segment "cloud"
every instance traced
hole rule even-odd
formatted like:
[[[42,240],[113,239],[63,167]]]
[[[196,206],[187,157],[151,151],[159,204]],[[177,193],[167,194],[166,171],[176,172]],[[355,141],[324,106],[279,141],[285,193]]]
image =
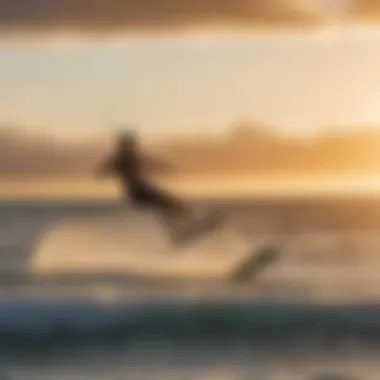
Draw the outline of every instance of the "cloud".
[[[256,178],[267,175],[302,174],[312,175],[316,174],[373,173],[379,171],[380,154],[378,148],[380,141],[380,132],[370,131],[331,133],[324,135],[317,139],[309,141],[293,139],[275,134],[269,127],[250,124],[243,128],[238,126],[233,128],[230,136],[215,139],[202,137],[184,138],[172,138],[157,142],[148,149],[149,153],[173,164],[181,176],[209,177],[211,175],[250,175]],[[6,129],[0,129],[0,181],[48,179],[52,180],[73,179],[90,179],[96,167],[107,154],[108,144],[103,140],[66,142],[39,134],[28,134],[13,126]]]
[[[33,30],[42,32],[53,31],[86,32],[139,31],[177,30],[200,26],[210,26],[215,24],[244,26],[285,25],[289,26],[314,24],[321,21],[321,15],[316,6],[317,0],[149,0],[0,0],[0,29],[20,32]]]
[[[357,19],[379,19],[380,15],[380,1],[378,0],[352,0],[351,5],[351,11],[352,17],[353,17]]]
[[[80,144],[59,142],[49,136],[45,136],[37,133],[33,134],[23,131],[14,126],[10,126],[0,129],[0,180],[48,179],[82,177],[92,170],[97,159],[102,150],[100,145],[95,143],[89,142]]]
[[[0,32],[20,34],[34,32],[46,35],[61,33],[77,34],[79,33],[101,35],[111,33],[145,33],[176,32],[201,27],[207,28],[215,26],[226,27],[272,28],[283,27],[312,27],[335,21],[335,16],[339,19],[359,20],[364,19],[377,19],[380,15],[380,0],[374,0],[0,0]]]

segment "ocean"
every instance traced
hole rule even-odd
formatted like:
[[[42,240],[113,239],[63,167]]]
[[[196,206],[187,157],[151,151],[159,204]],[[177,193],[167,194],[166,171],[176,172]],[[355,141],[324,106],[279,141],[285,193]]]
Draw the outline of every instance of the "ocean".
[[[98,201],[32,202],[11,201],[0,204],[0,379],[224,379],[297,380],[380,379],[380,278],[378,274],[380,259],[380,202],[372,199],[359,200],[338,198],[327,200],[275,200],[205,201],[198,207],[201,211],[213,207],[224,208],[228,217],[224,226],[218,231],[186,247],[173,247],[167,240],[164,229],[151,214],[133,211],[117,202]],[[280,252],[278,259],[249,282],[238,285],[230,281],[230,274],[244,257],[270,245]]]

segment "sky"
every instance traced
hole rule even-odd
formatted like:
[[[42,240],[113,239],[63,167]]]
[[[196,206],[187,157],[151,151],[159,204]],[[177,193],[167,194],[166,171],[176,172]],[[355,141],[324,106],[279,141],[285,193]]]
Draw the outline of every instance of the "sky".
[[[380,122],[380,49],[380,32],[359,28],[355,29],[334,28],[325,32],[291,33],[279,36],[270,34],[254,35],[249,34],[167,37],[158,41],[150,39],[114,42],[85,42],[49,47],[42,46],[31,48],[5,43],[0,46],[0,105],[0,119],[28,127],[49,129],[59,133],[91,132],[119,122],[131,123],[140,127],[144,133],[157,133],[180,129],[185,132],[193,130],[218,132],[236,120],[245,119],[266,123],[296,133],[308,132],[327,125],[345,125]]]
[[[28,172],[35,161],[38,166],[45,165],[44,172],[54,171],[49,162],[49,146],[44,139],[46,134],[61,137],[93,137],[113,134],[119,124],[133,124],[143,135],[152,136],[209,133],[219,134],[231,129],[236,122],[249,121],[278,130],[286,135],[308,136],[334,128],[348,129],[369,127],[380,130],[380,2],[375,0],[194,0],[0,0],[0,147],[7,158],[0,166],[0,172],[9,177],[10,169],[25,165],[20,172]],[[37,133],[31,141],[30,131]]]
[[[345,126],[380,123],[380,49],[380,27],[367,17],[378,11],[377,1],[358,1],[355,10],[357,17],[349,20],[346,2],[339,0],[311,1],[269,0],[264,7],[258,0],[229,2],[220,0],[208,0],[203,2],[177,1],[111,1],[108,8],[102,0],[83,0],[79,2],[30,0],[3,0],[0,5],[0,121],[30,129],[46,131],[62,135],[93,134],[109,130],[111,124],[128,123],[135,125],[145,134],[204,132],[221,132],[237,120],[251,120],[274,126],[286,132],[306,134],[331,126]]]

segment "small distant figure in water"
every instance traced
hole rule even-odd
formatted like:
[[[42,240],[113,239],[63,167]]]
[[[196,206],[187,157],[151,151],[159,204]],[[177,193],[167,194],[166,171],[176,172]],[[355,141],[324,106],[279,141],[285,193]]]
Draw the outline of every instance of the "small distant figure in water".
[[[165,174],[172,173],[171,168],[164,163],[143,155],[139,149],[136,133],[133,131],[127,131],[120,134],[117,140],[116,149],[114,154],[103,162],[96,174],[97,178],[112,175],[120,179],[123,187],[125,197],[135,206],[139,208],[150,208],[156,212],[169,230],[169,234],[174,241],[176,237],[176,231],[173,229],[179,220],[190,222],[193,218],[193,212],[191,208],[167,192],[153,185],[148,178],[149,173],[154,172]]]

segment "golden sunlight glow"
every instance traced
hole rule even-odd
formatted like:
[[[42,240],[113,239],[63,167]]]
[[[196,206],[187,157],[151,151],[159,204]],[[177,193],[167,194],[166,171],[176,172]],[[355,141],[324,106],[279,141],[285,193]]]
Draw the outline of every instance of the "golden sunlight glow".
[[[380,195],[380,176],[372,175],[341,178],[321,176],[320,178],[314,176],[309,178],[304,176],[300,177],[288,176],[284,177],[266,178],[258,180],[243,178],[235,178],[219,180],[190,179],[178,181],[166,182],[163,187],[177,194],[186,198],[210,197],[214,198],[235,197],[307,197],[373,195]],[[120,191],[114,183],[99,184],[88,181],[68,182],[63,182],[56,183],[43,182],[25,183],[7,183],[1,184],[0,199],[7,200],[17,199],[44,200],[54,200],[77,199],[85,200],[108,199],[120,199]]]
[[[365,105],[364,106],[365,111],[364,111],[368,118],[369,122],[376,124],[380,123],[380,100],[378,99],[372,99],[374,100],[369,100],[367,104]]]

